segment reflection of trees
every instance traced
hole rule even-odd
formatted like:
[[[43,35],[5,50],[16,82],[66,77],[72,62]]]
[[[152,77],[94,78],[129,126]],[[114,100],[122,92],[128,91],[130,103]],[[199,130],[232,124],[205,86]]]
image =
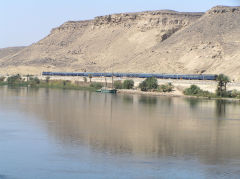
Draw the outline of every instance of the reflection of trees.
[[[175,156],[179,157],[186,156],[195,157],[204,163],[220,163],[222,158],[232,159],[240,156],[240,141],[236,139],[240,136],[239,125],[232,125],[231,121],[226,121],[220,125],[216,124],[216,120],[208,120],[207,116],[214,116],[216,112],[222,116],[225,115],[225,102],[216,101],[216,109],[212,107],[212,103],[203,103],[200,113],[195,112],[196,118],[186,114],[191,112],[191,107],[183,102],[181,98],[152,97],[144,96],[135,96],[133,105],[127,105],[125,104],[133,101],[133,96],[125,96],[91,93],[84,91],[75,91],[51,90],[39,89],[39,91],[34,91],[30,92],[23,89],[17,91],[4,91],[0,101],[0,108],[7,104],[6,96],[12,96],[20,94],[29,98],[33,97],[31,104],[25,100],[18,100],[15,105],[20,110],[28,114],[33,114],[47,123],[54,121],[51,125],[46,125],[49,136],[66,146],[75,145],[85,145],[94,150],[102,152],[110,152],[114,154],[125,153],[129,153],[162,157],[165,156]],[[161,114],[171,113],[171,121],[166,116],[162,117]],[[158,106],[152,110],[145,110],[147,106]],[[204,120],[197,120],[204,112]],[[180,115],[185,120],[179,120]],[[220,130],[223,125],[225,130]],[[236,108],[236,113],[240,114]]]
[[[224,118],[226,113],[226,100],[216,100],[216,116],[219,118]]]
[[[157,103],[157,98],[155,97],[144,96],[140,96],[139,99],[139,103],[141,103],[147,105],[156,105]]]
[[[199,102],[199,99],[193,98],[185,98],[185,100],[188,104],[189,102],[190,108],[194,109],[198,106]]]
[[[127,104],[133,104],[133,96],[131,95],[132,96],[128,95],[124,95],[123,98],[123,102]]]
[[[172,107],[173,105],[172,104],[173,98],[171,97],[159,97],[158,100],[159,98],[158,103],[159,105],[163,105],[167,107]]]

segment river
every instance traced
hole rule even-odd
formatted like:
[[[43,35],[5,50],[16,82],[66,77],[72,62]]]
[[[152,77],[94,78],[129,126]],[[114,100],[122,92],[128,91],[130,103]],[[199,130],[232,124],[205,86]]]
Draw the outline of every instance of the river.
[[[56,179],[97,178],[181,178],[239,178],[240,174],[240,103],[219,100],[161,97],[154,97],[137,95],[115,94],[104,94],[85,91],[50,89],[36,89],[0,87],[0,179]]]

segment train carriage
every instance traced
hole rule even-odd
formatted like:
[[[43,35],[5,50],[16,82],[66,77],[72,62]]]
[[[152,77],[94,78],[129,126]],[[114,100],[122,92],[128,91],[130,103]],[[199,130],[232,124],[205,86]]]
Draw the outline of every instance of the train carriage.
[[[112,76],[116,77],[120,77],[139,78],[144,78],[155,77],[159,79],[175,79],[194,80],[216,80],[217,76],[218,75],[204,74],[199,75],[187,74],[156,74],[138,73],[92,73],[88,72],[74,73],[53,72],[42,72],[42,75],[45,76],[78,76],[87,77],[91,75],[93,77],[112,77]]]

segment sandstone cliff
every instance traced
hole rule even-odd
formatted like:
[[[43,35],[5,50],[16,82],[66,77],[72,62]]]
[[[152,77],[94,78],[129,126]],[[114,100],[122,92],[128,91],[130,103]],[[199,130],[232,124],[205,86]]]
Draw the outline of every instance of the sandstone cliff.
[[[43,71],[96,71],[135,72],[168,73],[224,73],[231,76],[234,79],[240,80],[240,72],[238,72],[240,65],[240,7],[225,7],[219,6],[213,8],[205,13],[182,13],[168,10],[121,14],[116,14],[98,17],[92,20],[86,21],[69,21],[57,28],[53,29],[47,37],[11,56],[0,58],[0,69],[9,73],[23,72],[26,73],[40,73]]]

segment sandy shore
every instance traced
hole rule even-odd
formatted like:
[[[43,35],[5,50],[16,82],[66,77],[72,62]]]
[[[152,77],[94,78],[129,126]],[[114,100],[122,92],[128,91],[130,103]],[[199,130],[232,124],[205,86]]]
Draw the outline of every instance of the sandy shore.
[[[155,96],[160,96],[171,97],[175,97],[192,98],[209,99],[208,97],[203,97],[199,96],[201,97],[195,96],[187,96],[185,95],[181,92],[177,90],[173,90],[175,91],[169,93],[153,92],[145,92],[138,90],[131,90],[121,89],[117,91],[119,92],[117,93],[123,94],[138,95]],[[210,98],[212,99],[219,100],[219,99],[223,100],[232,101],[240,102],[240,99],[230,98]]]
[[[177,97],[184,97],[185,95],[181,92],[177,90],[175,90],[171,92],[167,93],[159,92],[145,92],[138,90],[131,90],[122,89],[118,90],[118,93],[123,94],[137,94],[141,95],[156,96],[162,96]]]

